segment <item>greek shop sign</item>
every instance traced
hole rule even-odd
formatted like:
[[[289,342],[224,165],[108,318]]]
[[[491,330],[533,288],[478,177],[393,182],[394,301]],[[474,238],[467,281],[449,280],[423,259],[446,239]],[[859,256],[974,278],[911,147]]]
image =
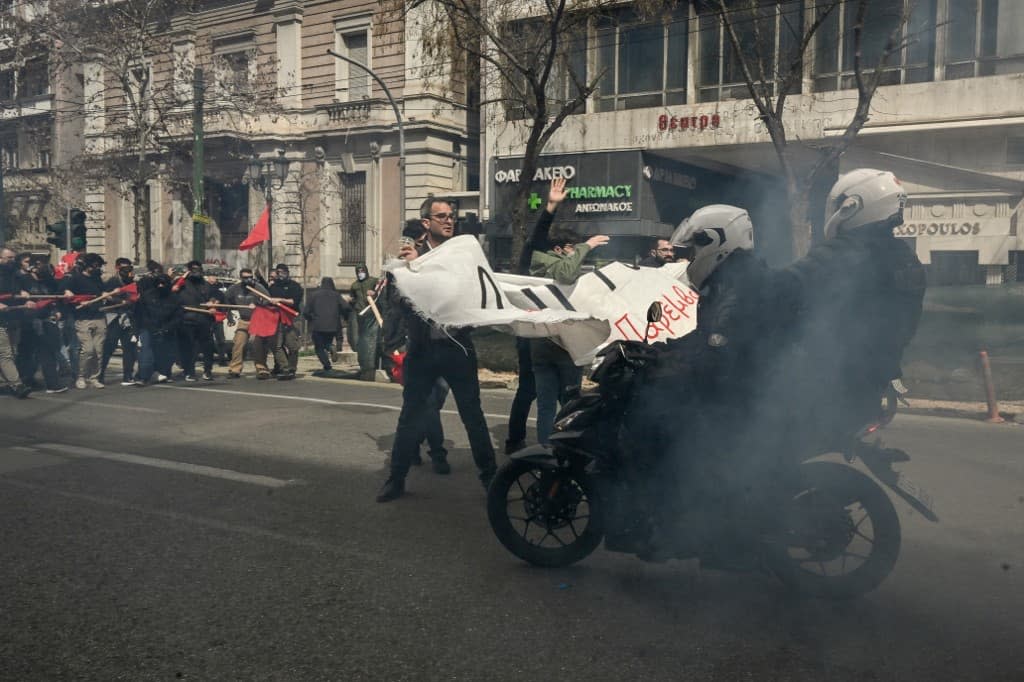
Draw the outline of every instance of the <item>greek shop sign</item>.
[[[570,180],[576,176],[576,168],[571,165],[565,165],[563,166],[553,166],[539,167],[534,174],[533,181],[538,182],[548,181],[558,178],[563,178]],[[498,184],[509,184],[519,182],[522,170],[520,169],[510,169],[508,170],[499,170],[495,172],[495,182]]]
[[[920,237],[962,237],[985,236],[997,236],[1009,234],[1009,220],[987,220],[985,221],[972,221],[916,222],[906,223],[894,229],[894,236],[907,238]]]

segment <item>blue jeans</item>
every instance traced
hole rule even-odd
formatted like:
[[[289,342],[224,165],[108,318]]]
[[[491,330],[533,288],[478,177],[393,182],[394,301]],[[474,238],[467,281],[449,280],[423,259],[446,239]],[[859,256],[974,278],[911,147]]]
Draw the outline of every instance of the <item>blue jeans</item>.
[[[156,335],[149,330],[140,330],[139,335],[139,369],[137,378],[142,381],[148,381],[156,371],[167,376],[171,375],[173,360],[173,335],[167,334]]]
[[[569,389],[579,389],[582,379],[582,368],[575,365],[566,351],[552,342],[545,339],[533,339],[531,343],[531,356],[536,388],[537,418],[537,434],[539,443],[545,445],[549,442],[555,419],[558,403],[564,404]]]

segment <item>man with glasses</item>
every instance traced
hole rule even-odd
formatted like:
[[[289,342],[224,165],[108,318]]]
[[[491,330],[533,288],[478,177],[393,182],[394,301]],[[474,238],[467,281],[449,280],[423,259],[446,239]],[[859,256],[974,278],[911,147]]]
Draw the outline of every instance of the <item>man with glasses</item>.
[[[404,301],[394,300],[389,308],[389,317],[402,314],[408,335],[407,352],[403,366],[403,403],[397,426],[391,459],[390,475],[377,497],[377,502],[388,502],[403,496],[405,489],[405,479],[424,432],[426,419],[431,415],[431,394],[438,379],[443,378],[449,385],[468,436],[473,456],[484,488],[488,486],[496,471],[495,455],[481,404],[476,353],[470,337],[471,328],[443,329],[417,315]],[[410,262],[426,252],[440,247],[454,235],[456,215],[450,203],[442,199],[431,198],[423,202],[420,213],[422,223],[427,234],[421,248],[409,243],[400,249],[399,257]],[[395,287],[388,287],[394,296]]]
[[[669,240],[663,237],[654,237],[652,240],[652,247],[646,257],[639,261],[640,266],[659,268],[668,263],[675,262],[674,250]]]

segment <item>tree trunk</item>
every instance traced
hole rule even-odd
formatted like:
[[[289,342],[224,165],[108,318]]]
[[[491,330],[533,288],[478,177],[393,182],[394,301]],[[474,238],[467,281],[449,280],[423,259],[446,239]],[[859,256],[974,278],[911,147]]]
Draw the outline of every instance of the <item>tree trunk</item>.
[[[133,243],[132,247],[133,253],[133,262],[139,263],[141,255],[140,244],[143,209],[142,189],[137,183],[132,185],[133,211]]]

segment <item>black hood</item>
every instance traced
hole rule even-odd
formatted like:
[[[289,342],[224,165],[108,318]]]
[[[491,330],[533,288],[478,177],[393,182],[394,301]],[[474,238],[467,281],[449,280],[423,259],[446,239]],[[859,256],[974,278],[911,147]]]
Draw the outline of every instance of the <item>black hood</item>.
[[[336,290],[335,284],[333,279],[329,277],[322,277],[320,288],[328,290]]]

